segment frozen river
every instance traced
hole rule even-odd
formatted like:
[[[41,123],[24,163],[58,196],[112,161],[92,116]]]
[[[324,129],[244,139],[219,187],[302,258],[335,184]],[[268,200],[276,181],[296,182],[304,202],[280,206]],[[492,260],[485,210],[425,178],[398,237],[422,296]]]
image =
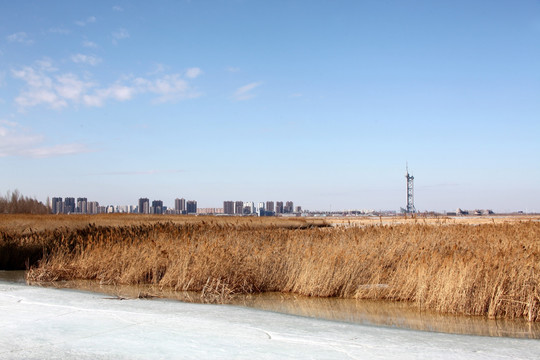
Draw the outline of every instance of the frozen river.
[[[247,358],[335,359],[350,358],[355,359],[426,358],[449,359],[540,359],[540,340],[446,334],[340,322],[303,317],[228,305],[205,305],[166,300],[119,300],[106,295],[72,290],[35,287],[17,283],[0,282],[0,359],[194,359],[211,358],[216,359]]]

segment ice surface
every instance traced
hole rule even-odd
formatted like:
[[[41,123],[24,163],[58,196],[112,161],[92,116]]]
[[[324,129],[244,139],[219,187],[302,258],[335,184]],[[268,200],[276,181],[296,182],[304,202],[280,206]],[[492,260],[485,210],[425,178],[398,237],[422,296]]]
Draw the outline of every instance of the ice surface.
[[[203,359],[207,358],[220,359],[280,359],[284,358],[297,359],[395,359],[429,358],[444,359],[540,359],[540,340],[534,340],[443,334],[334,322],[231,306],[194,304],[163,300],[120,300],[104,295],[77,291],[25,286],[21,284],[0,283],[0,359]]]

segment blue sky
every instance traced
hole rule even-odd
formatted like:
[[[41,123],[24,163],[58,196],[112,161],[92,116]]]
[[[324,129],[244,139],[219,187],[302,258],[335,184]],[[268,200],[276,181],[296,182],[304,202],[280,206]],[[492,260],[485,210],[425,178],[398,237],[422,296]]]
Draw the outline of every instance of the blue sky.
[[[405,162],[415,177],[415,203],[417,210],[444,210],[488,208],[498,211],[540,211],[540,1],[275,1],[225,0],[221,1],[0,1],[0,191],[16,190],[44,201],[47,196],[83,196],[104,204],[136,204],[138,197],[162,200],[171,207],[176,196],[198,200],[200,207],[220,207],[224,200],[262,201],[291,200],[307,209],[398,209],[405,205]]]

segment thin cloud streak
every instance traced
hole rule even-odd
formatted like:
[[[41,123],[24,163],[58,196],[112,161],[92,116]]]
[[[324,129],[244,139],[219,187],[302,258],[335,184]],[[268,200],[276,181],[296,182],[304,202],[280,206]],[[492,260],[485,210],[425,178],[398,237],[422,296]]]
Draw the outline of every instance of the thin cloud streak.
[[[108,175],[112,176],[121,175],[129,176],[138,175],[146,175],[167,174],[172,174],[185,172],[185,170],[179,169],[176,169],[172,170],[152,170],[130,171],[124,171],[112,172],[96,173],[91,175]]]
[[[96,56],[92,55],[87,55],[79,53],[71,56],[71,60],[75,63],[79,63],[86,64],[93,66],[95,66],[101,63],[102,59]]]
[[[253,90],[258,87],[263,83],[260,82],[254,82],[241,87],[236,90],[233,96],[234,99],[238,101],[242,101],[250,99],[256,96],[256,95],[252,93]]]
[[[81,27],[83,27],[89,24],[94,23],[95,23],[97,19],[96,18],[95,16],[91,16],[84,20],[75,21],[75,24]]]
[[[17,123],[4,120],[0,120],[0,157],[8,157],[15,156],[35,158],[45,158],[89,152],[91,151],[86,145],[74,143],[68,144],[60,144],[49,146],[42,145],[45,139],[43,135],[32,134],[19,127]]]
[[[129,32],[125,29],[123,28],[121,28],[111,34],[113,39],[112,42],[114,45],[118,44],[118,41],[121,40],[129,38],[130,36]]]
[[[71,33],[71,30],[61,27],[57,27],[53,28],[50,28],[49,31],[50,33],[66,35]]]
[[[186,70],[185,76],[190,79],[192,79],[196,78],[202,74],[203,73],[201,69],[197,67],[193,68],[190,68]]]
[[[85,40],[84,42],[83,40],[83,44],[82,42],[83,47],[90,48],[97,48],[98,46],[97,44],[91,41]]]
[[[6,36],[6,40],[11,43],[20,43],[29,45],[33,43],[33,40],[29,39],[28,35],[24,32],[18,32],[13,34]]]
[[[78,154],[83,153],[92,152],[86,145],[82,144],[73,143],[71,144],[63,144],[51,146],[42,147],[38,147],[22,151],[20,155],[28,156],[34,158],[44,158],[61,156]]]

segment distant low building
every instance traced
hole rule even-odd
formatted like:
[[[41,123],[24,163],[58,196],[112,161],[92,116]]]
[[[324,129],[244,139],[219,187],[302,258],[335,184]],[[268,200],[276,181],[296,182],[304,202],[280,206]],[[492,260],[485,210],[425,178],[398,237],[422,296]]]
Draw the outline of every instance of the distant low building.
[[[204,215],[211,215],[224,214],[224,209],[222,208],[197,208],[197,214]]]

